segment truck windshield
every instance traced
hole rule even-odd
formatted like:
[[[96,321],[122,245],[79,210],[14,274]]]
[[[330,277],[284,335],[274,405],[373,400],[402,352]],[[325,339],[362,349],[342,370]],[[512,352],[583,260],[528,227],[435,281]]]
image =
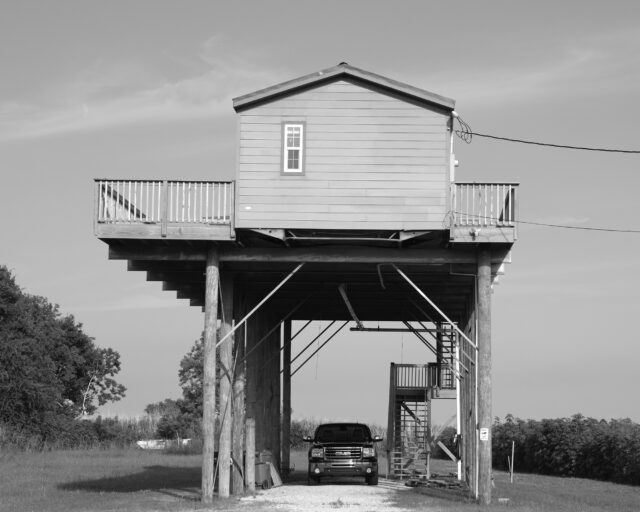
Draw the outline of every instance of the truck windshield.
[[[370,434],[368,430],[364,425],[352,424],[330,424],[320,426],[316,432],[315,438],[317,442],[325,443],[328,442],[343,442],[347,443],[352,442],[363,442],[370,441]]]

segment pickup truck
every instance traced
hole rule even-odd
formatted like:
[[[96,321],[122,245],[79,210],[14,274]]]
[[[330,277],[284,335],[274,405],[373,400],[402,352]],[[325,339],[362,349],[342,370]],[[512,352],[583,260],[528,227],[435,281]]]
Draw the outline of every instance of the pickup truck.
[[[316,430],[314,436],[304,436],[304,441],[311,443],[308,454],[308,485],[319,484],[322,478],[333,477],[357,476],[364,477],[367,485],[378,485],[378,465],[376,443],[382,441],[382,437],[378,436],[373,437],[368,426],[360,423],[328,423],[319,425]]]

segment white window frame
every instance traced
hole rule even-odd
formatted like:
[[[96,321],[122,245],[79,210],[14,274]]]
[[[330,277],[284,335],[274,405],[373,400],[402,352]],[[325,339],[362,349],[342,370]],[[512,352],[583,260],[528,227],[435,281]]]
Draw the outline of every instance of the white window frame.
[[[283,139],[282,164],[282,174],[294,174],[299,175],[304,173],[305,141],[305,124],[302,122],[284,122],[282,134]],[[298,128],[300,132],[299,145],[297,146],[289,146],[288,141],[289,128]],[[299,150],[298,167],[294,168],[289,167],[289,150]]]

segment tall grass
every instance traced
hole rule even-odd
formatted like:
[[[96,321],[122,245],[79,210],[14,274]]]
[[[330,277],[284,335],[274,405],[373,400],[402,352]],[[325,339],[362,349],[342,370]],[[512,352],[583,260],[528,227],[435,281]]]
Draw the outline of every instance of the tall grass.
[[[159,418],[151,415],[145,415],[137,417],[106,417],[98,416],[92,419],[75,420],[71,419],[58,424],[56,430],[45,435],[37,431],[11,426],[0,422],[0,450],[6,451],[10,450],[27,451],[26,452],[70,449],[115,448],[124,448],[134,445],[136,441],[143,439],[151,439],[156,437]]]

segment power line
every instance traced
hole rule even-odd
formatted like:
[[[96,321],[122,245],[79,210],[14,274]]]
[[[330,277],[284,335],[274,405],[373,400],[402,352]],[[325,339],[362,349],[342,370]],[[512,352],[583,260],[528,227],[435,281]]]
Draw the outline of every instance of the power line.
[[[546,223],[531,221],[515,220],[510,222],[518,224],[536,225],[536,226],[578,230],[623,233],[631,233],[640,234],[640,230],[628,229],[608,228],[590,227],[569,225]],[[503,221],[503,219],[493,218],[484,216],[467,214],[462,212],[453,212],[456,214],[462,215],[470,217],[479,218],[501,222]]]
[[[536,226],[551,227],[565,229],[583,230],[590,231],[612,232],[619,233],[635,233],[640,234],[640,230],[627,229],[607,228],[590,227],[578,226],[555,224],[542,223],[530,221],[514,221],[521,224],[538,225]]]
[[[469,135],[475,136],[507,141],[526,144],[559,148],[590,151],[616,153],[639,154],[640,150],[631,150],[615,149],[591,147],[566,145],[538,142],[491,135],[473,132]]]
[[[559,144],[539,142],[513,138],[497,136],[483,133],[474,132],[468,124],[459,117],[457,117],[461,129],[454,132],[467,144],[471,143],[473,136],[481,137],[524,144],[551,147],[563,149],[569,149],[600,152],[634,154],[640,154],[640,150],[632,150],[579,146]]]

